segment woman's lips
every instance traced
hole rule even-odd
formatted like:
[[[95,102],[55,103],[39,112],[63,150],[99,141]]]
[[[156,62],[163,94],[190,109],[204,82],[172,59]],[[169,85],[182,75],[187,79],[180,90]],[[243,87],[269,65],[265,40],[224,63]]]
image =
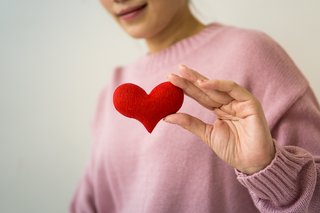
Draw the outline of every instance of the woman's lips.
[[[122,19],[126,21],[128,21],[134,19],[136,17],[146,8],[147,4],[145,2],[145,4],[129,8],[122,10],[118,13],[116,15]]]

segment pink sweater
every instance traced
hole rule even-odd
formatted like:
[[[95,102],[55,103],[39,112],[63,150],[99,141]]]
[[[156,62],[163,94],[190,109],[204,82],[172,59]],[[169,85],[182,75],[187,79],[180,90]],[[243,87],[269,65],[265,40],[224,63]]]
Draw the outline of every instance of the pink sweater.
[[[293,62],[281,47],[269,37],[263,33],[252,30],[241,29],[214,23],[209,25],[206,29],[195,35],[185,39],[158,53],[144,55],[134,63],[116,69],[111,80],[102,91],[98,101],[97,111],[92,122],[93,138],[92,155],[70,205],[70,211],[79,213],[108,212],[134,213],[138,212],[157,213],[171,213],[238,212],[242,213],[259,212],[320,212],[320,114],[319,105],[307,81]],[[237,172],[217,157],[212,150],[195,136],[180,127],[160,121],[151,135],[138,121],[123,116],[114,109],[112,99],[114,90],[119,84],[130,82],[140,86],[149,92],[157,85],[166,80],[167,74],[171,72],[177,73],[177,64],[184,64],[213,79],[230,79],[245,87],[255,95],[261,102],[273,137],[276,144],[276,156],[270,165],[263,170],[250,176]],[[207,122],[214,122],[214,114],[187,97],[180,111],[193,115]]]

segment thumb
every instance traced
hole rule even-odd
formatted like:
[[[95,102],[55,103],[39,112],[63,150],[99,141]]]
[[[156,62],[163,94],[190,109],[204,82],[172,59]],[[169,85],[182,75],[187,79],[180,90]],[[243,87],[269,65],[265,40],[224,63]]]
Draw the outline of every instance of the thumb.
[[[164,121],[169,123],[178,125],[185,129],[189,131],[200,138],[205,142],[207,141],[205,139],[207,134],[206,133],[208,128],[212,127],[212,126],[205,123],[199,119],[188,114],[182,113],[178,113],[174,114],[171,114],[164,118]]]

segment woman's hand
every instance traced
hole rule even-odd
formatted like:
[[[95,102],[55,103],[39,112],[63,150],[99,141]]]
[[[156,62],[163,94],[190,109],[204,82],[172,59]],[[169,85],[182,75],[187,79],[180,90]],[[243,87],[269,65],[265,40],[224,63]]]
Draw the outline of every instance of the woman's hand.
[[[202,105],[215,113],[217,117],[216,121],[212,124],[205,123],[199,119],[187,114],[182,113],[178,113],[167,116],[164,120],[167,122],[179,125],[201,138],[218,156],[227,163],[238,170],[249,175],[261,170],[267,166],[272,160],[275,154],[275,150],[272,138],[261,106],[258,100],[249,92],[244,88],[231,81],[219,80],[209,80],[197,72],[190,69],[185,66],[180,66],[181,77],[173,74],[167,76],[170,82],[184,90],[185,94],[194,99]]]

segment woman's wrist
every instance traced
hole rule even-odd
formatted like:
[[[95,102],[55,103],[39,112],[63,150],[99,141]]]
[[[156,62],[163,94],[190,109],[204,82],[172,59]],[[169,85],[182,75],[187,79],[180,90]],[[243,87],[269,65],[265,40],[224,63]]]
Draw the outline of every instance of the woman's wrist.
[[[240,169],[234,168],[238,171],[244,174],[248,175],[252,175],[261,171],[270,165],[275,158],[276,154],[276,150],[274,141],[273,140],[269,143],[272,143],[271,147],[266,152],[266,154],[262,161],[258,164],[260,165],[255,165]]]

